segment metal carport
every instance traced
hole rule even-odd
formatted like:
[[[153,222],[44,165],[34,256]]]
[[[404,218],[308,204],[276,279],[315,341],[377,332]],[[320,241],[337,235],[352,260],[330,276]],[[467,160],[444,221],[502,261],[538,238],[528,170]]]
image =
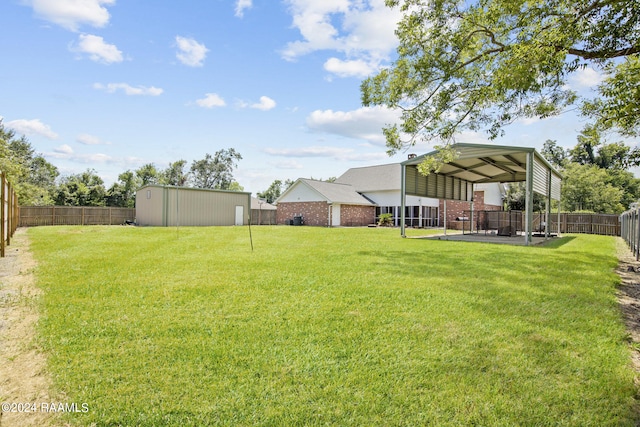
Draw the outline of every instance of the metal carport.
[[[405,238],[405,212],[406,196],[410,195],[448,200],[467,201],[472,203],[475,183],[506,182],[525,182],[526,193],[525,204],[525,244],[530,244],[532,240],[533,194],[537,193],[546,198],[546,223],[550,224],[551,199],[560,202],[562,175],[551,166],[534,148],[458,143],[451,146],[457,154],[455,160],[444,164],[438,173],[433,173],[423,177],[416,168],[424,159],[437,153],[437,151],[414,157],[402,162],[401,195],[401,235]],[[549,235],[548,226],[544,232]]]

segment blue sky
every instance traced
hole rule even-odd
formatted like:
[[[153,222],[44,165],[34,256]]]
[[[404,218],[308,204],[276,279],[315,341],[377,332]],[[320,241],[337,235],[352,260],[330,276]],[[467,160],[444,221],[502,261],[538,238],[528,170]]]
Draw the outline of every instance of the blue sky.
[[[381,127],[398,119],[397,113],[382,108],[363,108],[360,101],[360,81],[393,60],[397,42],[393,32],[400,13],[384,7],[384,0],[3,0],[0,4],[0,111],[5,126],[25,135],[35,148],[66,175],[93,168],[110,186],[121,172],[153,162],[160,169],[181,158],[191,162],[224,148],[234,148],[243,156],[233,176],[248,192],[264,191],[274,179],[325,178],[340,175],[349,168],[405,160],[407,152],[388,158]],[[516,122],[496,144],[541,147],[545,139],[556,139],[561,146],[572,147],[583,124],[572,112],[552,119]],[[602,78],[596,70],[584,69],[569,82],[574,90],[589,91]],[[456,139],[461,142],[489,143],[483,134],[465,132]],[[419,146],[409,150],[419,154],[431,150],[430,146]]]

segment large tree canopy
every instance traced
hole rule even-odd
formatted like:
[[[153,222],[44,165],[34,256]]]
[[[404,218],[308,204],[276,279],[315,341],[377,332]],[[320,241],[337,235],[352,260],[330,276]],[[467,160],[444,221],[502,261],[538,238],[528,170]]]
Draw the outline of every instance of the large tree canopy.
[[[12,183],[18,195],[19,205],[48,205],[53,203],[53,196],[55,192],[55,181],[59,174],[58,169],[46,160],[41,154],[37,154],[25,136],[17,137],[13,130],[6,129],[0,118],[0,171],[5,172]]]
[[[624,89],[637,80],[638,56],[640,49],[640,11],[635,0],[385,0],[389,7],[400,7],[404,14],[396,32],[399,38],[398,57],[392,66],[365,80],[361,85],[364,106],[381,105],[402,110],[401,125],[391,125],[384,129],[390,153],[424,139],[447,143],[461,130],[486,130],[491,138],[502,135],[504,126],[522,117],[548,117],[559,113],[577,101],[577,95],[566,86],[568,76],[587,65],[597,65],[609,72],[609,78],[602,84],[598,101],[585,106],[585,112],[611,127],[619,127],[631,134],[638,129],[638,89],[629,93]]]

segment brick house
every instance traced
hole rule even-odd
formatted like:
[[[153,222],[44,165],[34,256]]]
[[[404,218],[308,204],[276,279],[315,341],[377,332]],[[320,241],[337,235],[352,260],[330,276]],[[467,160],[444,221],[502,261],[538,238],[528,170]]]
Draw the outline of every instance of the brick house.
[[[298,217],[302,217],[305,225],[320,226],[362,226],[374,223],[376,215],[376,204],[366,197],[359,193],[350,185],[300,178],[285,191],[276,201],[277,209],[276,220],[277,224],[286,224]]]
[[[376,204],[376,219],[382,214],[391,213],[394,226],[400,226],[401,218],[401,164],[397,163],[387,164],[354,168],[349,169],[334,182],[351,185],[358,192],[364,195]],[[415,227],[435,227],[444,225],[444,201],[440,199],[407,195],[405,206],[405,225]],[[474,210],[503,210],[504,187],[498,183],[487,183],[485,184],[476,184],[474,194]],[[456,227],[456,218],[464,216],[464,211],[470,211],[470,202],[461,202],[451,200],[447,202],[447,223],[449,227]]]

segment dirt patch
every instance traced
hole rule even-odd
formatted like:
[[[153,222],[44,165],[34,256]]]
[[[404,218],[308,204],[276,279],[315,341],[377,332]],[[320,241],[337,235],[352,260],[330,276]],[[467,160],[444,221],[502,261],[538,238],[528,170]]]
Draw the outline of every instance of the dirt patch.
[[[618,298],[623,317],[631,343],[635,351],[632,352],[632,361],[635,369],[640,375],[640,261],[637,261],[623,239],[617,239],[617,251],[619,262],[616,272],[621,277],[621,283],[618,288]],[[640,377],[636,377],[636,384],[640,387]]]
[[[37,345],[35,328],[38,319],[37,304],[41,291],[35,286],[33,272],[36,264],[29,250],[29,242],[25,229],[19,229],[6,250],[6,258],[0,258],[0,401],[4,404],[16,404],[7,412],[4,407],[0,415],[0,427],[19,426],[46,426],[59,425],[53,415],[41,410],[42,403],[52,402],[49,392],[51,383],[46,371],[46,358]],[[25,409],[26,403],[38,405]]]

